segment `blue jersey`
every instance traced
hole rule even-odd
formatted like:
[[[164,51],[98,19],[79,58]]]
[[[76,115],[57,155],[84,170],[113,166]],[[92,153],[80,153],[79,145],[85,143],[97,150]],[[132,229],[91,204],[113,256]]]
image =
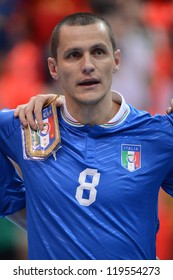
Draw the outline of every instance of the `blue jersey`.
[[[27,212],[29,259],[75,259],[80,260],[99,259],[136,259],[156,259],[156,235],[158,227],[158,216],[157,211],[159,190],[161,185],[168,194],[173,195],[173,115],[167,116],[157,115],[153,117],[147,112],[139,111],[122,101],[120,110],[114,119],[107,124],[90,126],[81,124],[68,116],[61,107],[58,111],[62,146],[56,153],[56,160],[52,155],[44,161],[25,160],[23,156],[20,124],[19,120],[13,117],[13,111],[5,111],[0,113],[0,149],[20,165],[25,183]]]
[[[10,160],[5,157],[1,152],[0,154],[0,217],[6,216],[12,214],[13,214],[18,211],[25,207],[25,190],[23,182],[21,178],[10,161]]]

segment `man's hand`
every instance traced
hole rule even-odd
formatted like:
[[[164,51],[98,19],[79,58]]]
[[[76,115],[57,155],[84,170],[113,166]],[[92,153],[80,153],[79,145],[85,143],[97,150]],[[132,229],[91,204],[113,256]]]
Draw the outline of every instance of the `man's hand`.
[[[169,106],[166,110],[166,113],[169,114],[173,112],[173,97],[170,102],[170,108]]]
[[[28,103],[24,104],[18,106],[15,111],[14,114],[15,117],[19,117],[21,122],[24,127],[27,127],[29,123],[32,129],[37,130],[38,127],[41,130],[43,130],[42,114],[41,112],[44,105],[51,103],[51,101],[52,101],[56,99],[55,103],[57,107],[61,106],[61,105],[64,101],[64,96],[60,96],[56,94],[39,94],[39,95],[31,97],[30,101]],[[37,122],[37,124],[34,119],[34,114]]]

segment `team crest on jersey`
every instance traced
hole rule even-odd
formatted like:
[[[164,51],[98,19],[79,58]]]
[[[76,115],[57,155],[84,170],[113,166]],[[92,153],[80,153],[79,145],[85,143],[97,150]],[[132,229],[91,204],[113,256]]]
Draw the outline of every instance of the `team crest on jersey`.
[[[141,145],[127,144],[122,144],[121,147],[121,165],[126,169],[131,172],[133,172],[141,168]]]
[[[22,136],[23,146],[24,158],[27,159],[32,159],[37,160],[45,159],[52,154],[59,148],[61,140],[60,137],[60,132],[58,122],[58,118],[55,104],[54,102],[43,108],[42,112],[43,130],[38,129],[37,131],[33,130],[29,125],[27,128],[22,128]]]

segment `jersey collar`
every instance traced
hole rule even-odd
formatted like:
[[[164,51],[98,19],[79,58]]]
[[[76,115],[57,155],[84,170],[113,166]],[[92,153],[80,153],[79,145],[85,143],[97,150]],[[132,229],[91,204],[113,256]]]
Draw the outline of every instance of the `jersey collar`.
[[[109,121],[106,123],[102,125],[99,126],[103,127],[110,127],[118,125],[124,122],[130,112],[130,108],[126,103],[124,97],[118,92],[112,91],[113,95],[113,100],[120,104],[120,108],[116,115]],[[61,114],[64,120],[68,123],[73,126],[79,126],[77,127],[85,126],[79,122],[70,115],[67,109],[65,101],[61,107]]]

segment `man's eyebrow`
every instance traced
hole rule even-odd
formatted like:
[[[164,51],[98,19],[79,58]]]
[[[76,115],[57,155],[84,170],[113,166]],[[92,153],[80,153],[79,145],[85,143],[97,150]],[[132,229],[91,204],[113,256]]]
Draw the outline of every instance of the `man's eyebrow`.
[[[83,48],[81,47],[75,47],[73,48],[69,48],[64,51],[63,55],[64,57],[73,52],[83,52]],[[105,44],[101,42],[99,43],[98,43],[94,45],[93,44],[90,48],[91,51],[97,48],[100,48],[107,49],[107,48],[106,44]]]
[[[69,54],[69,53],[76,52],[81,52],[82,50],[82,48],[75,47],[73,48],[69,48],[65,50],[63,55],[65,56]]]
[[[90,48],[92,49],[99,48],[107,48],[106,44],[102,43],[98,43],[94,45]]]
[[[91,51],[93,51],[97,49],[101,49],[105,51],[109,50],[108,49],[108,46],[106,44],[102,43],[97,43],[99,44],[96,44],[92,46],[91,47]]]

